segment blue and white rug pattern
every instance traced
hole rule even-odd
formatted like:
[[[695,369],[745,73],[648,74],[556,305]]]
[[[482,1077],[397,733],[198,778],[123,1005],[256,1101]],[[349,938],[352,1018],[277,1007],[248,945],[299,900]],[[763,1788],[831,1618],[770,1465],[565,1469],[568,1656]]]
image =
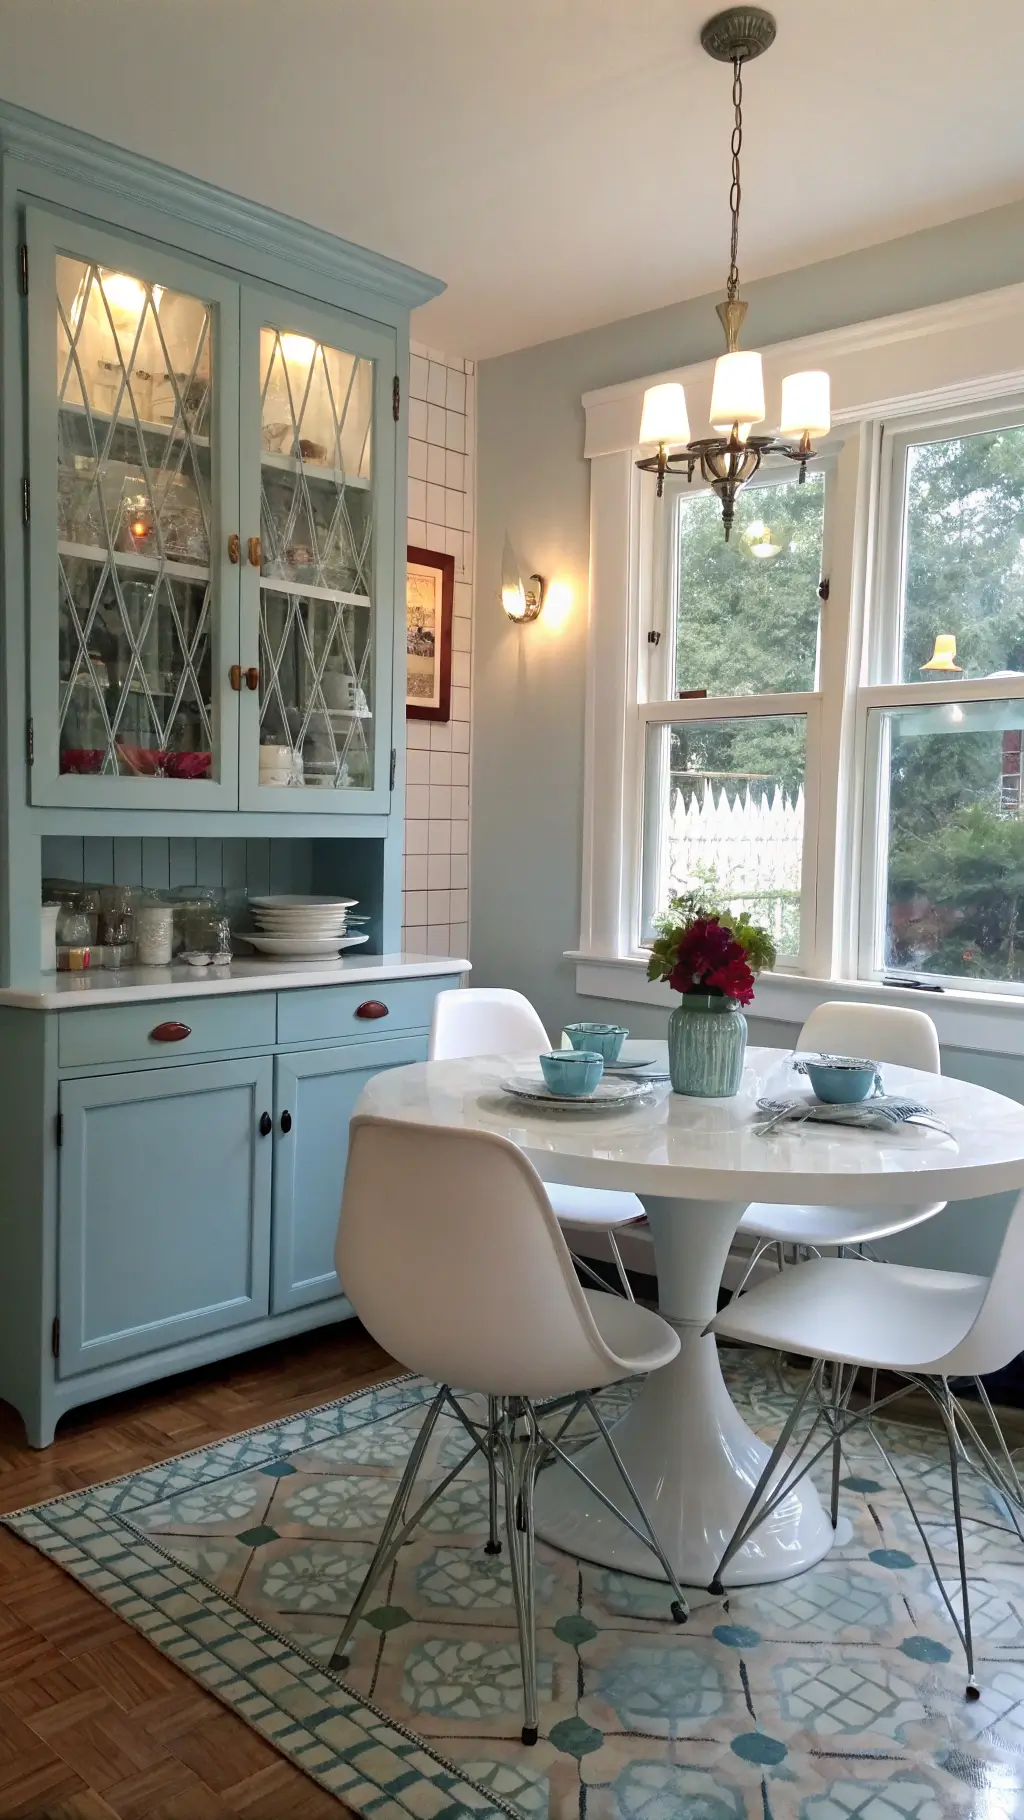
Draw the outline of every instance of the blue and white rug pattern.
[[[356,1812],[380,1820],[447,1820],[504,1815],[514,1820],[953,1820],[1024,1820],[1024,1547],[1000,1525],[994,1494],[978,1480],[966,1482],[967,1531],[982,1700],[966,1705],[962,1653],[906,1509],[868,1435],[854,1432],[846,1449],[840,1540],[824,1563],[796,1579],[714,1601],[700,1594],[687,1627],[672,1627],[661,1587],[581,1563],[539,1544],[538,1575],[541,1741],[522,1747],[519,1660],[506,1558],[485,1556],[486,1486],[481,1470],[471,1471],[438,1500],[358,1629],[344,1679],[326,1668],[432,1387],[409,1377],[5,1519]],[[892,1423],[886,1427],[953,1589],[957,1574],[942,1440],[930,1429]],[[733,1394],[753,1425],[770,1438],[787,1408],[770,1364],[732,1351],[724,1359]],[[465,1448],[456,1423],[440,1422],[424,1471],[440,1478]],[[603,1399],[613,1418],[631,1393],[616,1388]]]

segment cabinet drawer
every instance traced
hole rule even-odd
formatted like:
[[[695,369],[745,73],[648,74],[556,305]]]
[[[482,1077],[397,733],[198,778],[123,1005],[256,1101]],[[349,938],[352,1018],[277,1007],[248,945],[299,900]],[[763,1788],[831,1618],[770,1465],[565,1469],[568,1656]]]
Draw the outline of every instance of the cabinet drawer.
[[[275,994],[267,993],[216,998],[183,998],[59,1013],[59,1066],[68,1067],[139,1060],[159,1061],[207,1052],[274,1047],[276,1019]]]
[[[395,1031],[426,1028],[430,1022],[434,998],[438,992],[458,985],[459,976],[385,980],[372,984],[304,989],[283,992],[278,995],[278,1043],[327,1042],[352,1036],[385,1035]]]

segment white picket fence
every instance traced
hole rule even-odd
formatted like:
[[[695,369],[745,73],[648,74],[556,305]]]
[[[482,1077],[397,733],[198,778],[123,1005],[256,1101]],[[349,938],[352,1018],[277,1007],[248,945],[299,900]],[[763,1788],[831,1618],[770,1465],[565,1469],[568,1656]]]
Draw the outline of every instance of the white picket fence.
[[[667,829],[667,891],[683,893],[710,887],[734,912],[745,910],[770,930],[781,953],[796,953],[799,947],[799,906],[805,797],[802,788],[793,796],[779,787],[756,795],[738,785],[730,795],[727,787],[705,782],[702,792],[675,790]]]

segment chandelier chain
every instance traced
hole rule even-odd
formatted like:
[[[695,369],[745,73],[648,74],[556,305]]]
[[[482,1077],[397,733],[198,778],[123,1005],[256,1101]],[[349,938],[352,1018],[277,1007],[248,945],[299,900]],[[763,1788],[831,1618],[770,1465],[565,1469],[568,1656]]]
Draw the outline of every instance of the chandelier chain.
[[[739,219],[742,192],[741,188],[740,159],[743,134],[742,98],[742,58],[736,57],[733,63],[733,83],[732,94],[734,110],[734,124],[731,138],[732,174],[730,194],[731,227],[730,264],[726,287],[728,301],[735,301],[739,290],[738,251]]]

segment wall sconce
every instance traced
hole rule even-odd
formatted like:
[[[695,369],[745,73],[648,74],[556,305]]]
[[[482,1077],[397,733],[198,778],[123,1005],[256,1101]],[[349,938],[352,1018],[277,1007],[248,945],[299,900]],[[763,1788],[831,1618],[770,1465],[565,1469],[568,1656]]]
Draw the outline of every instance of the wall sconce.
[[[534,620],[538,617],[544,603],[545,583],[541,575],[531,574],[524,580],[519,562],[508,536],[506,535],[503,555],[501,596],[503,607],[509,619],[519,624]]]

